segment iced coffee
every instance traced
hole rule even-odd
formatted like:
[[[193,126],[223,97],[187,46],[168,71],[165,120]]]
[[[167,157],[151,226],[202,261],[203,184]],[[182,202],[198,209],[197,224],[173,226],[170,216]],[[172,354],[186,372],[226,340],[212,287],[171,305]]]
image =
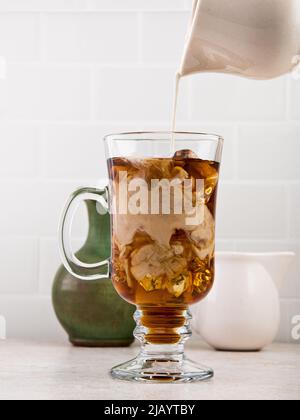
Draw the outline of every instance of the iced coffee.
[[[158,307],[166,309],[172,307],[183,308],[204,298],[210,290],[214,282],[215,219],[216,199],[219,171],[219,162],[203,160],[189,150],[177,152],[173,158],[130,159],[118,157],[109,160],[109,173],[114,201],[112,205],[112,252],[113,282],[118,293],[126,300],[143,308]]]

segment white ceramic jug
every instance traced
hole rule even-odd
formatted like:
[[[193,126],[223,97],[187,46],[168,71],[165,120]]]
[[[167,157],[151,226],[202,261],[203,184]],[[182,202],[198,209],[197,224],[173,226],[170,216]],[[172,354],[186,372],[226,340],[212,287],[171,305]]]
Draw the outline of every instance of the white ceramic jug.
[[[221,350],[246,351],[254,351],[259,350],[273,342],[278,331],[280,319],[280,313],[279,290],[285,279],[285,275],[294,257],[294,253],[246,254],[238,253],[218,253],[216,260],[216,277],[214,287],[208,296],[194,308],[194,317],[193,324],[195,331],[199,333],[206,342],[216,349]]]
[[[188,31],[185,49],[180,72],[181,76],[199,72],[218,72],[236,74],[250,78],[263,79],[270,79],[289,72],[295,68],[300,62],[300,0],[195,0],[192,17]]]

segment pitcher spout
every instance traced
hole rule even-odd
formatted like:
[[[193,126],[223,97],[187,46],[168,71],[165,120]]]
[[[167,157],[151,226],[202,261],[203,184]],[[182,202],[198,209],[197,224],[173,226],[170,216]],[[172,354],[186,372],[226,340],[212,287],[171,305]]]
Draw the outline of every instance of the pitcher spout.
[[[278,289],[279,291],[284,284],[285,277],[292,262],[296,254],[292,252],[284,252],[282,253],[272,253],[260,254],[260,261],[264,266],[268,273],[269,273]]]

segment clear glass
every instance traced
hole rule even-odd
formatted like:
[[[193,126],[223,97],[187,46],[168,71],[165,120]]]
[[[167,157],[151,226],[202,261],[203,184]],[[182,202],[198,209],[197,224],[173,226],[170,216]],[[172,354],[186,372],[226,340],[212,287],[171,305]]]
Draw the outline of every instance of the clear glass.
[[[61,250],[65,267],[77,277],[92,280],[105,277],[103,266],[108,264],[114,286],[121,297],[136,306],[135,320],[137,325],[134,334],[141,344],[141,350],[136,358],[112,369],[112,376],[119,379],[148,382],[187,382],[208,379],[213,376],[213,370],[199,365],[187,359],[184,352],[184,344],[191,336],[191,317],[189,306],[205,298],[213,286],[215,261],[215,223],[217,194],[223,139],[216,135],[196,133],[167,133],[150,132],[146,133],[128,133],[106,136],[105,141],[110,185],[108,190],[82,189],[72,195],[65,209],[60,230]],[[104,211],[107,206],[111,212],[112,242],[111,260],[91,265],[81,263],[73,254],[69,245],[70,225],[79,200],[96,199]]]

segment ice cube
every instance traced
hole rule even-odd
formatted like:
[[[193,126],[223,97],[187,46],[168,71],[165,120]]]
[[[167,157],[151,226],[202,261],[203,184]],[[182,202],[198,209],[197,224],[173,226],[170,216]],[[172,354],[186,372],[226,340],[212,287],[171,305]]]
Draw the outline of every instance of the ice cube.
[[[173,179],[177,178],[178,179],[182,179],[180,180],[186,179],[190,176],[189,175],[181,166],[175,166],[172,171],[171,175]]]
[[[144,291],[150,292],[156,290],[160,290],[162,287],[162,281],[163,281],[161,277],[156,278],[149,274],[147,274],[144,278],[139,281],[139,284],[146,290]]]
[[[177,298],[181,296],[189,287],[190,286],[192,281],[192,277],[191,273],[187,272],[182,272],[179,276],[168,281],[167,286],[168,292]]]
[[[201,162],[197,162],[197,164],[191,163],[190,165],[190,169],[191,169],[194,176],[198,179],[203,179],[205,184],[205,194],[206,204],[210,199],[218,183],[219,177],[219,175],[217,169],[212,165],[214,164],[207,161],[203,161]]]
[[[137,169],[136,176],[145,179],[148,183],[155,179],[170,179],[172,170],[172,163],[171,159],[162,159],[151,158],[147,159],[136,159],[131,161]]]
[[[190,231],[189,236],[193,244],[192,248],[198,257],[203,260],[208,256],[210,257],[213,254],[214,250],[215,223],[214,219],[210,211],[206,205],[204,208],[204,218],[203,223],[195,227]]]
[[[182,149],[184,150],[180,150],[175,153],[174,156],[175,159],[198,159],[198,156],[192,151],[188,149]]]

